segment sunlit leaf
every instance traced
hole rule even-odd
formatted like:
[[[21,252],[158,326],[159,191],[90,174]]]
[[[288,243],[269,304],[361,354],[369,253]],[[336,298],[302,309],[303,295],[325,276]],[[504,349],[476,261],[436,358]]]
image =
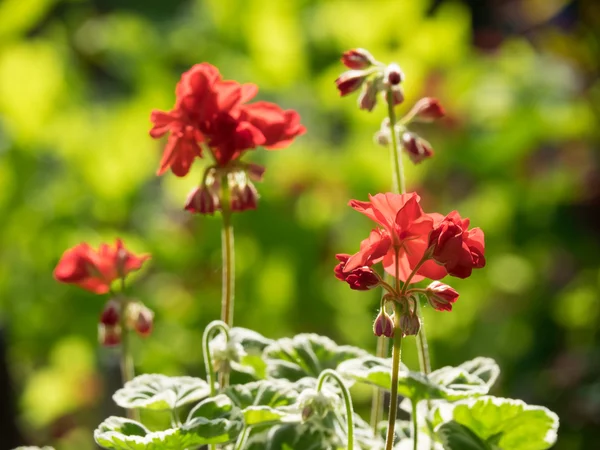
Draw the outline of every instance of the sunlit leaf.
[[[401,366],[398,376],[398,393],[403,396],[409,398],[413,401],[442,399],[452,401],[475,395],[485,395],[488,391],[488,382],[462,368],[446,367],[433,372],[428,377],[421,373],[409,371],[405,366]],[[379,387],[386,390],[390,390],[392,381],[391,372],[391,359],[384,359],[369,356],[344,362],[338,367],[338,371],[345,376],[352,379]],[[493,369],[486,369],[486,374]],[[479,368],[475,363],[472,367]],[[491,375],[487,380],[492,380]]]
[[[297,408],[290,407],[297,401],[299,390],[299,385],[283,380],[262,380],[242,385],[233,385],[225,389],[224,394],[230,397],[233,401],[235,405],[241,409],[245,419],[245,424],[253,426],[272,422],[293,421],[300,421],[301,417]]]
[[[94,437],[97,443],[106,449],[125,450],[135,450],[140,449],[161,450],[197,447],[201,445],[226,443],[235,440],[243,428],[243,418],[239,409],[233,406],[229,398],[222,394],[204,401],[195,408],[185,424],[178,428],[174,428],[163,431],[150,431],[141,424],[132,420],[118,417],[110,417],[99,426],[94,433]]]
[[[235,327],[229,330],[230,343],[240,345],[243,350],[243,354],[238,361],[230,361],[231,368],[236,371],[247,373],[258,379],[262,379],[266,377],[266,364],[262,356],[264,349],[274,341],[265,337],[254,331],[245,328]],[[225,338],[223,333],[219,333],[210,341],[209,345],[213,354],[215,350],[225,348]]]
[[[469,428],[454,421],[450,421],[440,426],[437,432],[439,437],[443,444],[445,450],[492,450],[492,447],[491,447],[474,433]]]
[[[556,440],[559,421],[558,416],[546,408],[539,406],[531,406],[519,400],[508,399],[486,396],[481,398],[464,400],[453,404],[444,404],[437,407],[444,422],[454,422],[467,428],[492,448],[496,446],[503,449],[520,450],[543,450],[551,447]],[[449,428],[452,432],[458,428],[454,425],[444,428],[445,424],[437,426],[436,432],[448,433]]]
[[[283,338],[276,341],[264,349],[264,356],[267,362],[267,376],[274,378],[283,378],[292,381],[296,381],[304,377],[318,377],[321,372],[326,369],[336,369],[339,364],[349,359],[367,356],[367,351],[351,346],[339,346],[329,338],[313,334],[300,334],[291,338]]]
[[[210,388],[204,380],[198,378],[188,377],[170,377],[159,374],[143,374],[126,383],[124,387],[118,390],[113,396],[114,401],[121,407],[129,409],[138,408],[156,410],[162,410],[175,409],[183,405],[197,401],[209,395],[210,393]]]

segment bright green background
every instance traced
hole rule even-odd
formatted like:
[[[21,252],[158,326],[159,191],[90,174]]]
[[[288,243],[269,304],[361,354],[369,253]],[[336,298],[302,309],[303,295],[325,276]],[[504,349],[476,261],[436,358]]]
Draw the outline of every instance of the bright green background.
[[[438,96],[449,113],[444,122],[415,128],[435,146],[436,158],[415,167],[405,160],[408,188],[419,192],[426,210],[447,213],[454,208],[486,232],[488,266],[467,280],[447,280],[462,294],[452,313],[425,312],[435,368],[481,355],[497,358],[504,372],[494,394],[516,397],[554,409],[562,419],[557,449],[589,448],[600,437],[600,359],[598,331],[600,308],[598,124],[597,38],[598,10],[581,2],[552,22],[548,22],[567,1],[521,1],[500,44],[490,52],[474,47],[470,13],[462,2],[445,1],[431,15],[429,0],[367,2],[236,0],[180,1],[138,0],[2,0],[0,8],[0,319],[8,331],[10,368],[18,394],[19,424],[33,444],[54,444],[60,449],[91,449],[91,430],[112,410],[108,399],[116,385],[115,353],[96,346],[96,322],[105,299],[53,281],[52,270],[64,250],[84,240],[94,245],[121,236],[132,250],[152,253],[152,260],[136,279],[130,292],[156,311],[156,330],[151,338],[134,343],[138,371],[201,375],[200,339],[204,324],[218,317],[220,306],[220,239],[218,218],[193,217],[181,210],[188,191],[201,180],[201,163],[185,179],[155,175],[163,143],[148,138],[150,110],[171,108],[178,75],[196,62],[207,61],[219,67],[225,78],[259,84],[259,97],[299,111],[309,132],[287,149],[276,152],[254,151],[245,158],[267,165],[259,209],[236,216],[237,288],[235,323],[274,338],[309,331],[327,335],[339,342],[374,348],[371,329],[379,292],[353,292],[333,277],[334,253],[354,252],[373,224],[347,206],[348,200],[390,190],[391,176],[387,150],[373,144],[372,137],[385,113],[381,105],[371,113],[357,110],[355,96],[339,99],[333,81],[343,69],[338,57],[346,49],[365,46],[381,61],[397,61],[405,72],[406,110],[422,95]],[[416,368],[413,338],[404,342],[404,361]],[[564,16],[576,19],[566,29],[557,27]],[[368,400],[358,392],[357,403],[364,406]],[[583,16],[593,24],[577,22]]]

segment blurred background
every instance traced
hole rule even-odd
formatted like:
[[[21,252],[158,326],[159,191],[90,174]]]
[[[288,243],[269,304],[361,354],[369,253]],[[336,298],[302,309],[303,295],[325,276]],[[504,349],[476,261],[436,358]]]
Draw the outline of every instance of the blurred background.
[[[334,253],[356,251],[373,224],[347,206],[348,200],[391,189],[388,151],[372,142],[385,112],[380,104],[371,114],[357,109],[355,96],[339,98],[333,81],[344,68],[338,60],[344,49],[367,47],[382,62],[398,61],[406,75],[404,113],[423,95],[439,97],[449,116],[441,122],[413,128],[432,143],[436,157],[415,167],[405,158],[408,189],[420,192],[425,211],[447,213],[455,208],[486,232],[488,266],[467,280],[447,279],[462,295],[451,313],[424,311],[434,369],[482,355],[496,358],[503,373],[493,393],[549,407],[561,417],[557,449],[591,449],[600,443],[600,237],[599,104],[600,7],[597,2],[557,0],[349,1],[285,0],[1,0],[0,7],[0,367],[1,449],[23,444],[54,445],[59,449],[93,449],[91,432],[106,415],[118,413],[109,398],[119,384],[115,352],[97,346],[96,326],[105,298],[53,281],[52,271],[63,251],[84,240],[94,245],[122,237],[131,250],[152,253],[152,262],[131,280],[131,293],[156,311],[155,333],[144,341],[134,338],[137,371],[201,375],[201,331],[220,311],[220,235],[218,218],[191,216],[182,210],[188,191],[199,183],[203,168],[199,160],[188,177],[154,176],[164,143],[148,138],[150,110],[171,108],[178,76],[197,62],[207,61],[219,67],[224,77],[260,85],[259,97],[299,111],[309,132],[287,149],[276,152],[255,151],[244,158],[267,165],[259,209],[236,216],[237,288],[235,323],[274,338],[301,332],[319,332],[341,343],[375,349],[371,325],[376,314],[379,292],[354,292],[333,277]],[[412,337],[405,341],[403,358],[410,367],[418,367]],[[357,393],[356,403],[364,411],[369,403],[368,392]]]

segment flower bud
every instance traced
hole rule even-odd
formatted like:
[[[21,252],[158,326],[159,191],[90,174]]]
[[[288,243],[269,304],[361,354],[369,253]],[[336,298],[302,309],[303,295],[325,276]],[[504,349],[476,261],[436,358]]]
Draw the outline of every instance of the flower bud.
[[[100,345],[107,347],[111,347],[119,345],[121,342],[121,327],[118,325],[112,326],[108,326],[101,323],[98,326],[98,338]]]
[[[114,299],[110,299],[105,305],[100,317],[99,323],[108,326],[114,326],[118,324],[120,320],[121,306],[120,302]]]
[[[336,257],[340,262],[334,269],[335,275],[339,280],[347,282],[352,290],[368,290],[380,285],[380,279],[370,267],[366,266],[359,267],[348,272],[344,272],[345,265],[350,256],[347,254],[337,254]]]
[[[394,323],[392,318],[387,314],[382,307],[373,325],[373,329],[374,335],[379,337],[384,336],[390,338],[394,337]]]
[[[153,327],[153,323],[154,313],[148,307],[142,306],[139,311],[137,318],[135,322],[134,329],[137,334],[142,337],[148,337],[152,333]]]
[[[404,74],[397,63],[392,63],[387,66],[384,72],[384,81],[386,85],[391,86],[396,86],[400,84],[404,79]]]
[[[367,77],[367,73],[361,70],[350,70],[341,74],[335,81],[337,88],[340,92],[340,96],[344,96],[349,94],[357,90],[363,83]]]
[[[413,335],[417,335],[419,331],[421,326],[419,317],[415,313],[415,315],[409,313],[401,316],[400,319],[400,327],[402,331],[403,336]]]
[[[230,200],[231,210],[234,211],[240,212],[251,209],[256,209],[259,195],[254,185],[248,180],[245,185],[241,186],[236,184],[231,187],[230,196]]]
[[[377,95],[379,91],[379,86],[380,82],[376,79],[367,81],[364,86],[358,98],[358,102],[359,108],[368,111],[372,111],[375,106],[377,102]]]
[[[411,120],[417,120],[425,122],[430,122],[434,120],[442,118],[445,114],[445,112],[438,99],[426,97],[419,100],[408,113],[407,116]]]
[[[438,281],[434,281],[427,287],[426,291],[427,297],[429,302],[433,308],[439,311],[452,311],[452,304],[455,303],[459,296],[458,292],[450,286]]]
[[[344,52],[341,59],[342,63],[347,67],[351,69],[365,69],[375,64],[376,64],[376,59],[366,50],[361,48],[357,48]]]
[[[329,388],[324,385],[320,391],[310,388],[304,389],[299,396],[297,400],[298,405],[302,412],[302,417],[304,421],[308,420],[315,415],[322,418],[326,416],[329,411],[334,411],[339,401],[339,397]]]
[[[374,135],[374,142],[379,145],[386,147],[390,145],[391,141],[391,134],[389,131],[379,130]]]
[[[186,202],[184,209],[192,213],[207,214],[212,215],[218,208],[218,201],[215,195],[211,192],[207,186],[203,185],[192,190],[188,196]]]
[[[263,180],[263,176],[265,172],[266,168],[263,166],[253,163],[248,163],[247,168],[247,174],[250,179],[250,180],[254,181],[259,182]]]
[[[392,98],[392,102],[394,106],[398,105],[404,102],[404,94],[403,90],[401,86],[393,86],[391,90]]]
[[[425,140],[421,138],[415,134],[410,132],[405,132],[402,136],[403,147],[406,152],[413,163],[417,164],[426,159],[432,157],[434,153],[432,148],[430,144]]]

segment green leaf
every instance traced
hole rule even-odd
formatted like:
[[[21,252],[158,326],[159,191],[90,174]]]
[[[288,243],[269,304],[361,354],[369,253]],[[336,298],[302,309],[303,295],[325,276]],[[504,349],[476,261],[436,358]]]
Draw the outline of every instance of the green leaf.
[[[452,367],[445,367],[431,373],[428,377],[421,373],[409,371],[405,366],[401,365],[398,378],[398,390],[399,394],[408,398],[412,401],[444,399],[442,400],[453,401],[473,396],[486,394],[497,375],[492,375],[495,369],[491,363],[485,365],[483,361],[475,362],[469,361],[466,366]],[[373,385],[386,390],[391,390],[391,358],[385,359],[369,356],[346,361],[338,366],[338,371],[345,376],[361,382]],[[484,374],[486,381],[475,374],[480,373]]]
[[[490,445],[513,450],[542,450],[551,447],[556,440],[559,421],[558,416],[546,408],[538,406],[531,406],[519,400],[508,399],[487,396],[461,401],[454,404],[438,405],[439,413],[446,422],[454,421],[467,427],[481,439]],[[442,424],[436,431],[442,428]]]
[[[141,424],[132,420],[116,417],[110,417],[97,428],[94,433],[95,441],[104,448],[118,450],[166,450],[190,448],[208,444],[220,444],[234,441],[242,430],[243,424],[243,418],[239,409],[233,406],[229,398],[222,394],[213,398],[207,399],[195,408],[195,413],[182,427],[154,432],[150,431]],[[199,411],[207,414],[207,416],[200,415]]]
[[[113,400],[120,406],[127,409],[139,408],[153,410],[172,410],[189,403],[195,402],[210,395],[210,388],[204,380],[187,376],[179,377],[170,377],[159,374],[145,374],[137,377],[127,383],[113,395]]]
[[[281,378],[296,381],[304,377],[310,377],[317,378],[324,369],[336,369],[339,364],[347,360],[368,355],[364,350],[350,346],[339,346],[329,338],[313,334],[300,334],[293,337],[280,339],[265,348],[264,354],[267,364],[267,375],[272,378]]]
[[[274,341],[271,339],[266,338],[255,331],[239,327],[230,328],[229,335],[229,339],[232,344],[238,344],[243,350],[243,354],[238,361],[230,361],[231,368],[236,371],[246,373],[256,378],[261,379],[266,378],[266,363],[263,358],[263,350]],[[209,345],[212,353],[216,350],[226,348],[224,333],[219,333],[210,341]]]
[[[300,421],[301,417],[298,409],[293,407],[299,393],[299,386],[286,380],[260,380],[262,381],[253,382],[242,385],[236,385],[230,386],[224,390],[224,394],[230,397],[236,406],[242,410],[246,424],[254,426],[261,424],[289,421]]]
[[[492,450],[489,446],[467,427],[454,421],[450,421],[441,425],[437,432],[445,450]]]

